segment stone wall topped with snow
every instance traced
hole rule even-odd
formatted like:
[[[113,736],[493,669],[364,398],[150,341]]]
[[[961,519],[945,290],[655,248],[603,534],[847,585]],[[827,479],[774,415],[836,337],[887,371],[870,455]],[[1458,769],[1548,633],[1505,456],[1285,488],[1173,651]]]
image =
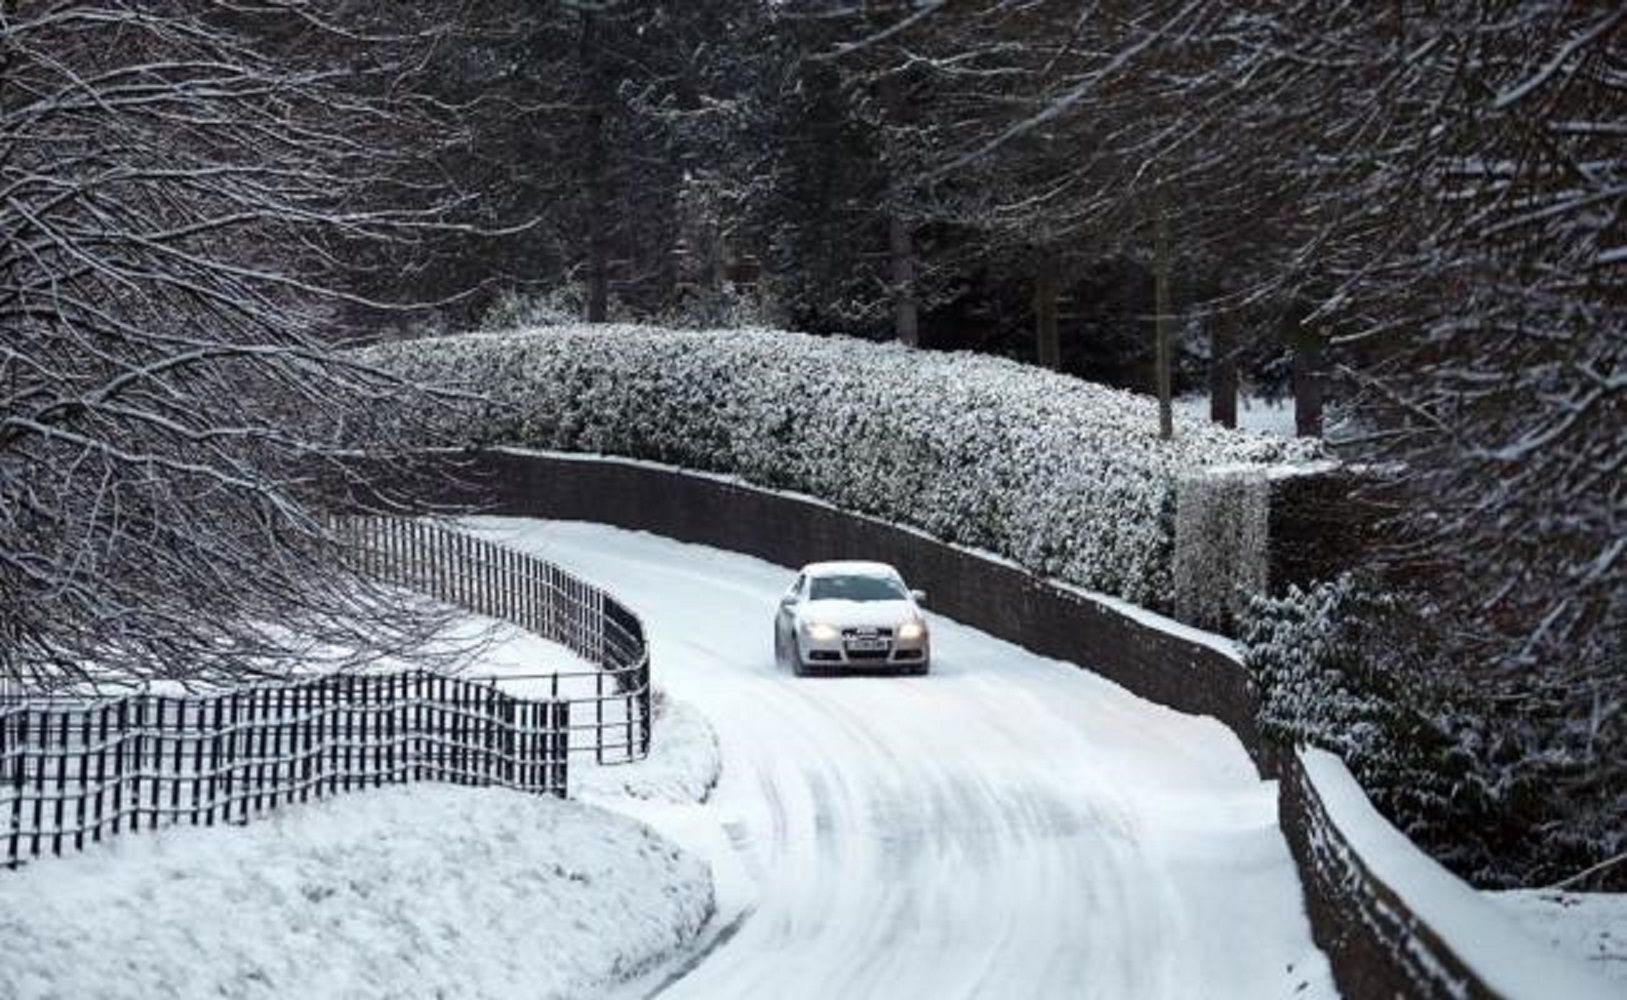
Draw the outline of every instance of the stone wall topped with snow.
[[[1165,611],[1174,607],[1173,563],[1178,483],[1209,468],[1299,463],[1319,456],[1317,444],[1226,430],[1198,416],[1178,415],[1174,441],[1160,441],[1155,400],[989,356],[912,350],[894,344],[775,331],[675,331],[633,326],[585,326],[419,340],[371,348],[368,356],[415,381],[457,385],[485,394],[491,402],[477,420],[461,417],[430,445],[513,446],[619,455],[739,476],[756,485],[804,492],[851,510],[918,528],[947,542],[998,553],[1035,572]]]
[[[1619,987],[1529,935],[1489,900],[1427,856],[1381,816],[1337,757],[1319,750],[1301,750],[1281,761],[1280,800],[1281,822],[1299,866],[1316,941],[1327,952],[1346,1000],[1387,1000],[1402,996],[1422,1000],[1620,1000]]]

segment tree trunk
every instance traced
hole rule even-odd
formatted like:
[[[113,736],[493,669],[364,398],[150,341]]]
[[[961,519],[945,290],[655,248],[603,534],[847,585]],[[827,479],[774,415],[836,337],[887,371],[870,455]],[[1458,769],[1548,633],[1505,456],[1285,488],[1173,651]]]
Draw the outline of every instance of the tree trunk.
[[[1046,246],[1040,248],[1037,266],[1034,305],[1036,320],[1037,353],[1039,366],[1059,371],[1061,366],[1058,321],[1060,282],[1058,264],[1053,248]]]
[[[1320,331],[1301,326],[1295,341],[1292,372],[1295,404],[1295,419],[1296,435],[1302,437],[1321,437],[1323,433],[1323,379],[1322,375],[1323,341]]]
[[[1160,439],[1169,440],[1173,438],[1172,393],[1173,323],[1170,282],[1171,265],[1167,221],[1160,195],[1155,206],[1154,262],[1155,294],[1155,357],[1156,383],[1159,406]]]
[[[895,210],[889,219],[889,239],[892,267],[892,291],[894,302],[895,333],[897,341],[912,347],[919,344],[918,315],[915,286],[916,265],[912,234],[905,219]]]
[[[1235,327],[1237,320],[1236,315],[1228,311],[1212,317],[1209,328],[1211,361],[1209,370],[1210,420],[1229,428],[1237,427],[1237,395],[1238,383],[1235,351],[1238,339]]]
[[[583,9],[580,58],[586,82],[587,109],[583,121],[583,147],[587,168],[585,183],[587,198],[585,217],[587,249],[587,287],[586,320],[590,323],[604,323],[608,318],[609,276],[608,220],[611,211],[604,139],[604,125],[608,100],[599,51],[599,31],[593,12]]]

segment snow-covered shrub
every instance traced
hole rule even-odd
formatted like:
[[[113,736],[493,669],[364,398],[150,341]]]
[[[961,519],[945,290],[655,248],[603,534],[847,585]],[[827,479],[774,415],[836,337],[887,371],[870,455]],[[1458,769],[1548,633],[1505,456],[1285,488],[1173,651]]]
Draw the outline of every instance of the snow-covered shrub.
[[[622,455],[739,476],[758,485],[806,492],[852,510],[920,528],[944,540],[1000,553],[1034,570],[1152,607],[1171,608],[1176,485],[1183,478],[1215,465],[1280,463],[1313,457],[1313,445],[1225,430],[1202,419],[1179,419],[1174,441],[1159,441],[1156,404],[1148,398],[988,356],[911,350],[894,344],[762,330],[684,332],[632,326],[578,326],[381,345],[370,356],[415,381],[459,385],[485,394],[491,402],[482,421],[445,427],[443,440],[424,444],[509,445]]]
[[[677,329],[734,329],[761,328],[770,322],[770,309],[757,288],[725,281],[715,290],[697,289],[680,297],[658,316],[660,325]],[[544,325],[538,323],[516,325]]]
[[[1427,611],[1396,595],[1381,593],[1373,582],[1348,575],[1304,590],[1292,586],[1282,598],[1253,597],[1241,619],[1245,661],[1260,688],[1260,732],[1282,746],[1313,745],[1339,754],[1380,809],[1411,838],[1467,876],[1483,875],[1493,821],[1491,800],[1464,736],[1473,715],[1429,651]]]
[[[1284,746],[1310,743],[1341,755],[1380,810],[1419,845],[1472,882],[1490,887],[1550,884],[1627,851],[1627,830],[1621,822],[1623,802],[1585,800],[1574,782],[1588,764],[1535,722],[1543,707],[1536,699],[1508,699],[1489,681],[1484,662],[1456,659],[1438,611],[1421,594],[1386,592],[1373,580],[1346,577],[1302,591],[1292,587],[1283,599],[1253,599],[1241,620],[1245,659],[1259,687],[1261,733]],[[1623,873],[1604,871],[1595,883],[1606,888],[1627,888]]]
[[[1266,593],[1268,582],[1269,485],[1265,473],[1258,468],[1232,467],[1208,471],[1182,479],[1177,492],[1174,561],[1175,610],[1181,620],[1205,627],[1225,630],[1240,617],[1250,597]]]
[[[510,289],[502,291],[480,317],[479,327],[484,330],[503,330],[574,322],[582,316],[581,303],[574,300],[575,292],[568,288],[561,288],[545,293],[528,293]]]
[[[504,290],[481,315],[477,326],[481,330],[494,332],[578,323],[587,312],[588,291],[581,282],[568,282],[543,291]],[[610,315],[618,320],[629,315],[630,309],[613,294],[606,305]]]
[[[1255,597],[1244,616],[1242,637],[1246,662],[1261,691],[1260,722],[1263,730],[1285,746],[1312,744],[1339,754],[1354,771],[1386,763],[1393,752],[1388,724],[1393,711],[1392,678],[1373,675],[1347,633],[1357,586],[1349,575],[1334,582],[1318,584],[1307,591],[1294,586],[1281,598]]]

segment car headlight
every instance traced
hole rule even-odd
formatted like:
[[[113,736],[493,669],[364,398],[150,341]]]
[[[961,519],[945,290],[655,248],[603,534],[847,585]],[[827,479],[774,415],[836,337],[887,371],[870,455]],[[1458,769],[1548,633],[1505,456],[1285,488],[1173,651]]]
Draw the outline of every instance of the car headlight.
[[[836,641],[840,636],[839,631],[832,626],[820,623],[810,623],[805,626],[805,631],[810,639],[823,642]]]
[[[917,621],[910,621],[900,626],[897,633],[898,638],[902,640],[917,640],[925,637],[926,631],[924,623]]]

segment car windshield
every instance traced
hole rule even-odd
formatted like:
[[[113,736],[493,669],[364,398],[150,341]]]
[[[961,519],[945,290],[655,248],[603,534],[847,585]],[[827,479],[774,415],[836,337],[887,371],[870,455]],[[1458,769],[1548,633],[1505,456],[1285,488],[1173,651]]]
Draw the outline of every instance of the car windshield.
[[[906,599],[907,593],[899,581],[886,577],[858,575],[815,576],[810,582],[809,600],[885,601]]]

